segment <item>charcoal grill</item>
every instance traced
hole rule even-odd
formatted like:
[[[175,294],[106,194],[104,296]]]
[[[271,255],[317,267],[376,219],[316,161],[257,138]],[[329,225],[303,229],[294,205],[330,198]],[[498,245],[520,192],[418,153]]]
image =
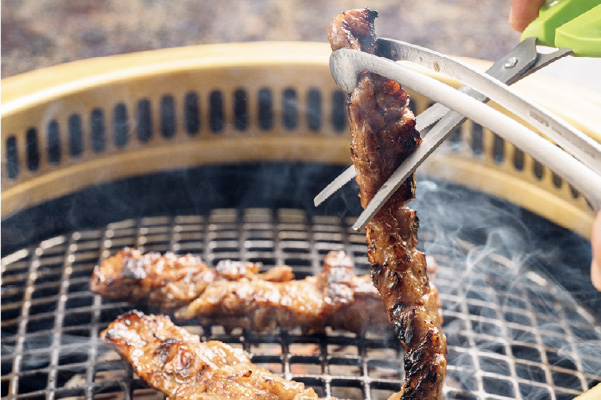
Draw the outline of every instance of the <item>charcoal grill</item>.
[[[319,210],[312,207],[312,196],[348,164],[348,137],[344,111],[345,95],[336,89],[327,71],[328,47],[321,44],[260,44],[202,46],[91,60],[47,69],[3,81],[2,158],[2,323],[1,394],[3,399],[116,398],[162,398],[138,379],[116,353],[97,340],[98,333],[131,305],[91,295],[87,284],[95,264],[127,245],[150,251],[192,252],[213,265],[223,258],[263,262],[264,268],[288,263],[299,278],[318,272],[325,253],[342,248],[355,259],[357,274],[369,273],[364,235],[350,229],[359,209],[355,186],[347,187]],[[440,264],[436,283],[440,290],[449,349],[449,367],[444,392],[448,399],[570,399],[601,382],[600,297],[588,283],[589,247],[587,239],[593,214],[585,199],[540,164],[484,128],[467,121],[419,174],[418,198],[413,204],[421,216],[420,246]],[[383,399],[399,389],[403,378],[402,350],[393,335],[357,335],[330,330],[324,335],[307,336],[295,331],[266,334],[188,322],[183,324],[204,339],[218,339],[247,350],[255,363],[315,388],[320,395],[357,399]],[[567,90],[535,81],[524,82],[524,90],[544,92],[535,98],[594,137],[594,117],[588,116],[586,95],[579,95],[568,110],[547,92]],[[410,92],[417,113],[429,106],[429,100]]]

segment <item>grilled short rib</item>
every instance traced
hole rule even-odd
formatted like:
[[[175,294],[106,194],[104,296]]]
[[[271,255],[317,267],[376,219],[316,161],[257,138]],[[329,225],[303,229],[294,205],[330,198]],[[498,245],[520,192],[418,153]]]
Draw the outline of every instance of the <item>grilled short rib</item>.
[[[405,382],[399,393],[393,395],[391,399],[440,399],[446,371],[446,339],[441,330],[442,321],[437,306],[437,295],[426,274],[426,256],[416,249],[417,241],[418,218],[415,211],[404,206],[414,198],[415,175],[409,177],[367,225],[368,256],[370,261],[373,281],[384,301],[388,317],[393,324],[397,334],[405,349]],[[412,153],[422,141],[415,127],[414,116],[408,107],[409,98],[398,83],[369,72],[359,74],[357,88],[350,94],[347,103],[351,138],[351,155],[357,175],[356,179],[360,189],[361,205],[365,207],[379,189],[408,155]],[[335,18],[328,30],[328,36],[332,49],[348,48],[375,54],[377,45],[373,22],[378,13],[367,9],[346,11]]]
[[[101,339],[114,345],[123,358],[129,362],[136,373],[151,387],[164,393],[169,400],[178,400],[209,399],[213,400],[228,399],[303,400],[319,398],[312,388],[305,388],[304,384],[287,380],[253,364],[245,352],[218,341],[201,342],[199,336],[191,334],[184,329],[173,324],[167,316],[146,315],[137,311],[132,311],[117,318],[100,335]]]
[[[165,312],[174,312],[177,319],[198,319],[202,322],[217,322],[228,328],[240,327],[261,331],[267,331],[278,327],[287,331],[299,327],[306,333],[324,332],[326,326],[361,333],[367,330],[374,332],[386,332],[390,329],[382,301],[369,276],[356,276],[353,272],[353,260],[342,251],[331,251],[325,257],[322,271],[318,275],[299,280],[293,280],[294,276],[289,267],[275,267],[264,273],[259,273],[259,264],[232,261],[222,261],[214,268],[210,268],[198,258],[190,255],[178,256],[171,253],[143,253],[133,249],[125,249],[96,267],[91,278],[90,287],[93,292],[113,299],[124,300]]]

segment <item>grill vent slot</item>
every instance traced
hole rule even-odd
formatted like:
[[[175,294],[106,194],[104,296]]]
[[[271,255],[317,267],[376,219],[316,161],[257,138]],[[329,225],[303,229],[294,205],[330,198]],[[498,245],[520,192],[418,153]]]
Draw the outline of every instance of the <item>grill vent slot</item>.
[[[259,90],[258,95],[258,119],[259,127],[264,130],[268,130],[272,128],[273,124],[273,98],[271,90],[264,88]]]
[[[462,134],[461,127],[458,127],[450,134],[448,140],[450,144],[453,151],[459,151],[462,147],[463,146],[462,139]]]
[[[339,132],[342,132],[346,130],[347,119],[346,110],[346,99],[347,95],[341,91],[334,91],[332,95],[332,123],[335,130]]]
[[[475,156],[481,156],[483,152],[483,130],[482,126],[476,123],[472,123],[471,140],[471,147],[472,151]]]
[[[173,96],[167,95],[162,98],[160,107],[161,121],[161,132],[162,136],[166,138],[171,138],[175,136],[176,130],[175,102]]]
[[[201,127],[199,111],[199,103],[198,94],[194,92],[188,92],[185,97],[184,103],[185,111],[184,110],[185,117],[185,121],[186,129],[187,133],[192,135],[196,134],[200,131]]]
[[[114,107],[113,120],[114,142],[117,147],[123,147],[127,145],[129,138],[128,115],[126,105],[123,103],[119,103]]]
[[[47,130],[47,141],[48,159],[51,164],[59,164],[61,157],[61,149],[60,145],[61,143],[60,138],[59,123],[55,120],[53,120],[48,123]]]
[[[92,111],[91,116],[92,147],[95,153],[99,153],[104,151],[106,147],[106,138],[105,127],[104,114],[101,109],[97,108]]]
[[[544,167],[541,163],[536,160],[534,160],[533,167],[533,172],[535,176],[538,180],[541,180],[543,178],[544,174]]]
[[[69,118],[68,124],[69,132],[69,150],[72,157],[77,157],[81,155],[83,151],[83,142],[81,117],[77,114],[72,114]]]
[[[298,123],[297,95],[296,91],[292,88],[286,88],[283,93],[283,124],[288,130],[292,130],[296,128]]]
[[[523,171],[524,169],[524,153],[523,151],[519,149],[514,147],[514,155],[513,159],[514,167],[519,171]]]
[[[223,95],[221,91],[212,91],[209,97],[210,127],[213,132],[219,132],[223,130],[225,123],[223,99]]]
[[[39,150],[37,132],[36,128],[31,128],[27,130],[26,138],[27,160],[27,166],[30,171],[36,171],[39,167]]]
[[[138,102],[137,107],[137,130],[138,140],[143,143],[148,142],[152,135],[152,117],[150,101],[147,99],[143,99]]]
[[[322,100],[321,91],[318,89],[310,89],[307,96],[307,123],[310,130],[315,131],[319,130],[321,128],[322,120]]]
[[[6,143],[6,151],[7,167],[8,175],[9,179],[15,179],[19,174],[19,161],[17,147],[17,141],[15,136],[13,134],[7,138]]]
[[[239,89],[234,92],[233,100],[234,118],[234,125],[237,130],[243,131],[247,129],[249,121],[247,106],[247,94],[245,90]]]
[[[493,157],[494,161],[498,164],[502,164],[505,160],[505,140],[496,134],[494,134],[493,145]]]

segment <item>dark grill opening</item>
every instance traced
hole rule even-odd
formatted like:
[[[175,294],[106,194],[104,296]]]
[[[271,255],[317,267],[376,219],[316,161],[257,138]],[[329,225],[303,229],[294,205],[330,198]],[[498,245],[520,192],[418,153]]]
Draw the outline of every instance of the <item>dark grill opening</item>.
[[[137,113],[136,117],[137,127],[137,132],[138,140],[145,143],[150,140],[152,132],[152,125],[151,110],[150,101],[147,99],[141,99],[137,104]]]
[[[3,237],[19,232],[28,241],[2,249],[2,399],[73,398],[164,398],[141,382],[111,348],[97,341],[98,333],[120,314],[134,308],[129,304],[104,299],[89,292],[88,281],[95,264],[126,246],[134,246],[146,251],[192,252],[213,265],[226,258],[263,262],[265,269],[275,265],[290,265],[299,279],[318,273],[325,253],[342,248],[355,259],[357,275],[369,273],[364,235],[350,228],[359,210],[356,186],[349,185],[317,211],[312,207],[311,196],[342,169],[317,165],[263,164],[231,167],[218,167],[159,174],[96,187],[22,213],[22,218],[3,220]],[[601,380],[601,361],[598,296],[584,290],[590,253],[583,252],[586,241],[529,213],[482,194],[442,182],[420,179],[417,198],[412,205],[420,215],[420,246],[440,265],[436,282],[443,303],[444,328],[448,341],[448,376],[444,391],[446,399],[572,398]],[[363,336],[328,329],[325,335],[305,336],[299,331],[260,333],[238,329],[228,332],[221,326],[187,322],[181,324],[204,340],[217,339],[248,351],[255,363],[285,377],[306,383],[321,395],[349,399],[386,399],[400,388],[404,376],[401,346],[392,334],[380,336],[369,333]],[[579,295],[557,284],[567,279],[580,280]],[[64,225],[58,225],[53,216],[66,209],[70,214]],[[38,237],[28,231],[25,221],[37,221]],[[459,214],[449,220],[449,209]],[[89,216],[89,208],[99,211]]]
[[[98,153],[104,151],[106,146],[106,139],[104,113],[102,109],[97,108],[91,112],[90,121],[90,125],[92,140],[91,144],[94,151]],[[81,129],[70,130],[71,134],[70,136],[71,140],[71,153],[75,155],[74,149],[81,147],[82,140],[81,139]],[[77,154],[82,153],[79,150]]]

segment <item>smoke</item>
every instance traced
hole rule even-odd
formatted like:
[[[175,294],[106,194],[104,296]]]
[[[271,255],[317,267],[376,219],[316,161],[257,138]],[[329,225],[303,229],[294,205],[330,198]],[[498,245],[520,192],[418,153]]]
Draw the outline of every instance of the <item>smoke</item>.
[[[593,290],[586,272],[590,263],[590,249],[585,241],[562,229],[545,222],[519,208],[474,191],[459,189],[451,184],[424,179],[418,183],[417,198],[410,206],[416,209],[420,218],[420,240],[426,254],[433,255],[439,265],[439,273],[435,281],[440,290],[445,322],[443,326],[449,345],[449,376],[446,389],[450,399],[461,393],[482,391],[486,393],[512,397],[549,398],[551,385],[567,390],[584,391],[601,377],[601,333],[597,317],[589,313],[601,296]],[[566,282],[582,288],[576,294],[565,289]],[[484,377],[473,373],[483,369]],[[589,293],[590,297],[583,299],[583,293]],[[582,371],[584,379],[578,374],[577,369]]]

